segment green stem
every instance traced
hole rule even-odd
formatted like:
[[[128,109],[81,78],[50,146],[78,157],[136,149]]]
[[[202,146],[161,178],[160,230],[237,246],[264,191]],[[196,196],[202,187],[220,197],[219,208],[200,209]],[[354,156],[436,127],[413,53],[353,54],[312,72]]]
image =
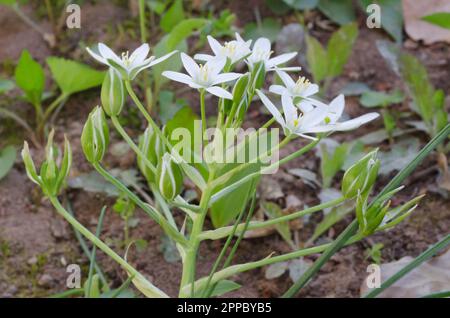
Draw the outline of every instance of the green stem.
[[[186,251],[185,257],[183,261],[183,268],[182,277],[180,285],[180,297],[184,297],[188,295],[187,293],[182,293],[183,287],[188,284],[192,285],[191,290],[191,296],[194,296],[195,275],[196,259],[198,251],[198,247],[200,243],[199,237],[201,233],[203,228],[204,220],[208,211],[209,203],[212,193],[211,181],[214,179],[215,172],[213,169],[210,173],[208,183],[205,190],[202,194],[199,205],[200,213],[196,214],[193,220],[192,230],[191,233]]]
[[[38,131],[42,131],[46,122],[54,110],[69,97],[67,96],[69,95],[62,93],[46,108],[46,109],[38,126]]]
[[[149,161],[146,155],[142,153],[142,152],[139,148],[133,141],[123,128],[120,122],[116,116],[111,116],[111,120],[114,126],[119,133],[122,137],[127,143],[130,147],[145,163],[150,169],[154,174],[156,171],[156,169],[153,164]]]
[[[205,90],[201,88],[200,93],[201,112],[202,130],[202,140],[203,140],[207,126],[206,125],[206,119],[205,100]]]
[[[136,276],[143,277],[137,270],[121,257],[107,245],[102,241],[98,237],[92,233],[74,218],[72,216],[69,212],[67,212],[56,197],[49,197],[49,199],[60,215],[90,241],[94,244],[101,250],[109,256],[120,265],[131,275]],[[147,282],[148,286],[152,286],[155,293],[163,297],[167,297],[167,295],[149,282]]]
[[[306,215],[321,211],[327,208],[336,206],[342,203],[347,199],[343,197],[327,202],[299,211],[290,214],[275,218],[262,222],[256,222],[248,224],[248,230],[253,230],[263,228],[281,223],[290,221],[299,218],[306,216]],[[201,240],[209,239],[214,240],[220,239],[226,237],[232,230],[231,226],[220,228],[215,230],[205,231],[199,236]],[[238,225],[236,232],[239,233],[243,232],[245,228],[245,223]]]
[[[327,248],[332,244],[330,243],[325,244],[313,247],[303,249],[293,252],[277,256],[271,257],[267,257],[263,259],[258,261],[235,265],[226,268],[214,274],[211,280],[212,283],[216,283],[227,278],[237,274],[264,266],[297,258],[319,253],[323,252]],[[196,289],[201,290],[205,285],[208,278],[204,277],[196,281]],[[360,240],[360,237],[356,237],[349,241],[348,241],[346,245],[352,244]],[[185,289],[192,287],[190,286],[186,286]]]
[[[94,168],[107,180],[111,183],[122,192],[124,193],[137,205],[148,215],[156,222],[160,225],[167,234],[177,242],[183,245],[187,244],[186,243],[186,239],[178,230],[168,223],[168,221],[157,211],[154,208],[140,200],[138,196],[132,192],[124,185],[107,171],[98,163],[93,163]]]

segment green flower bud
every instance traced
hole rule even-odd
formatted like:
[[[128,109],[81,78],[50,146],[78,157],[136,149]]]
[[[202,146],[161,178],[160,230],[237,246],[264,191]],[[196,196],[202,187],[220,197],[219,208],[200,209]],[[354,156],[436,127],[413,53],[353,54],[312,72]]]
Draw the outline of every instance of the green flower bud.
[[[377,150],[371,152],[350,167],[345,173],[343,177],[342,186],[342,192],[346,198],[354,198],[358,193],[365,194],[369,192],[374,184],[376,180],[377,175],[380,164],[379,160],[376,159]]]
[[[159,190],[161,194],[165,199],[170,201],[174,199],[177,195],[181,193],[183,182],[183,177],[182,172],[180,168],[176,163],[173,158],[169,153],[165,153],[158,165],[156,173],[156,177],[158,184]]]
[[[85,155],[88,161],[92,163],[96,163],[102,160],[103,158],[109,143],[109,131],[105,116],[103,111],[101,107],[97,106],[89,115],[82,132],[81,141],[82,148]]]
[[[41,186],[44,193],[49,196],[56,196],[60,191],[69,173],[72,161],[72,154],[70,144],[66,136],[64,136],[65,140],[64,147],[64,153],[59,168],[57,164],[57,152],[53,144],[54,131],[52,130],[49,136],[46,148],[46,158],[41,166],[40,175],[37,174],[34,164],[29,152],[28,144],[25,142],[22,152],[22,156],[28,176],[32,181]]]
[[[163,142],[159,136],[150,125],[145,131],[143,135],[141,135],[139,139],[139,143],[138,147],[145,156],[150,163],[152,163],[155,168],[158,164],[159,160],[163,155],[165,151],[165,147]],[[137,159],[137,163],[140,170],[148,182],[155,182],[155,172],[147,165],[145,159],[144,161],[142,157],[138,155]]]
[[[102,86],[101,93],[101,99],[102,105],[104,110],[108,116],[118,116],[123,108],[125,98],[124,91],[124,85],[120,75],[117,71],[112,68],[110,68],[104,79]]]

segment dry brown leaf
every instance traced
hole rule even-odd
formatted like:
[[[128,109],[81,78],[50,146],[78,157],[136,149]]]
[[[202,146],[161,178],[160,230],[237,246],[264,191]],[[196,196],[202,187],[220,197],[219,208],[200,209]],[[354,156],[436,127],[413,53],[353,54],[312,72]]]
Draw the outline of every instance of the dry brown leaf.
[[[405,29],[408,35],[415,41],[423,40],[424,44],[430,44],[438,42],[445,42],[450,43],[450,30],[442,28],[421,20],[422,17],[433,13],[442,12],[450,12],[450,0],[402,0],[403,9],[405,24]]]

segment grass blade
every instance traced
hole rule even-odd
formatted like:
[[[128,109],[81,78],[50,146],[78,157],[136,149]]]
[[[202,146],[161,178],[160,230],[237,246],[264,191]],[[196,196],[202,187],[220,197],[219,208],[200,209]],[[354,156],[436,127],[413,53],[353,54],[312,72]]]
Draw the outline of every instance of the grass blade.
[[[330,246],[315,262],[289,289],[286,293],[282,295],[283,298],[292,297],[296,295],[300,289],[304,287],[310,280],[331,257],[355,234],[358,228],[358,223],[355,219],[337,238]],[[392,179],[377,196],[372,202],[376,201],[380,197],[396,188],[400,186],[401,184],[415,169],[438,145],[445,141],[450,133],[450,124],[447,124],[445,128],[439,133],[419,152],[415,158]]]

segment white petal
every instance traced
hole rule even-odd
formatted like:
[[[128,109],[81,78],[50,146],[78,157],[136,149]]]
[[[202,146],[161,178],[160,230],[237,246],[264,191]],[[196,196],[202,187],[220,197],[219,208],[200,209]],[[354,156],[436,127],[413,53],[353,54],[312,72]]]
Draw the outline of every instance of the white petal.
[[[119,64],[122,65],[122,61],[109,47],[102,43],[99,43],[98,46],[99,51],[101,55],[104,59],[110,59]]]
[[[371,121],[379,117],[379,113],[369,113],[358,117],[341,123],[337,123],[336,126],[335,130],[341,131],[345,131],[355,129],[366,123]]]
[[[273,71],[277,69],[280,70],[288,72],[291,71],[300,71],[301,69],[301,67],[280,67],[282,68],[278,67],[274,67],[270,68],[266,71]]]
[[[314,106],[309,102],[305,100],[302,100],[297,106],[304,114],[309,112],[313,110],[314,110]]]
[[[323,122],[327,116],[328,114],[327,108],[319,106],[309,112],[305,113],[303,117],[301,118],[302,124],[301,126],[305,128],[305,130],[309,130],[311,126],[312,127],[315,126]]]
[[[275,94],[282,95],[285,90],[286,92],[286,88],[284,86],[278,85],[272,85],[269,87],[269,91]]]
[[[91,50],[88,46],[86,49],[91,56],[98,61],[103,64],[109,65],[106,59],[105,59],[100,55]]]
[[[288,53],[282,54],[276,57],[272,58],[268,61],[268,68],[269,68],[285,63],[293,58],[297,55],[297,52],[291,52],[293,53]]]
[[[205,89],[212,94],[217,96],[221,98],[230,99],[234,98],[233,97],[231,93],[220,87],[215,86],[211,86],[213,87],[209,87]]]
[[[185,74],[177,72],[169,71],[165,71],[161,74],[164,76],[174,81],[180,82],[191,86],[193,84],[198,85],[193,82],[192,78]]]
[[[271,50],[271,43],[269,39],[265,38],[258,38],[255,43],[253,47],[253,50],[259,50],[265,52],[270,52]]]
[[[284,127],[286,126],[286,123],[283,118],[281,114],[274,104],[261,92],[261,91],[257,90],[256,91],[262,102],[269,111],[280,125]]]
[[[227,82],[232,81],[242,76],[243,74],[238,73],[234,73],[230,72],[232,73],[226,73],[220,74],[216,76],[213,82],[213,86],[214,85]]]
[[[288,125],[292,124],[293,127],[293,124],[294,120],[298,120],[298,116],[297,109],[293,103],[292,97],[289,96],[287,92],[284,92],[282,96],[282,106],[284,114],[285,121]]]
[[[189,56],[187,54],[183,53],[181,53],[181,57],[183,65],[185,69],[189,74],[191,77],[195,78],[199,72],[200,69],[196,62]]]
[[[341,117],[344,110],[345,104],[345,99],[343,94],[341,94],[333,100],[330,104],[328,108],[329,113],[328,117],[330,118],[330,122],[332,123],[336,123],[340,117]]]
[[[317,133],[328,132],[336,130],[336,125],[318,125],[316,126],[310,127],[305,129],[303,132],[306,133]]]
[[[295,83],[293,79],[285,72],[280,70],[276,70],[277,75],[278,75],[286,87],[289,88],[295,85]]]
[[[316,141],[318,139],[315,137],[311,137],[313,136],[306,135],[302,133],[296,133],[298,136],[308,139]]]
[[[213,58],[214,58],[214,56],[206,54],[196,54],[194,57],[195,60],[204,61],[208,61]]]
[[[142,63],[146,58],[150,50],[150,48],[148,44],[146,43],[144,43],[133,52],[129,58],[132,61],[133,65],[138,65]]]
[[[221,53],[223,47],[216,39],[209,35],[207,36],[208,42],[213,52],[216,56],[219,56]]]
[[[316,84],[310,84],[307,88],[303,94],[303,97],[308,97],[317,94],[319,91],[319,86]]]
[[[211,78],[215,78],[222,70],[224,67],[226,63],[226,58],[224,58],[216,57],[206,62],[205,67],[209,69]]]
[[[160,63],[167,59],[179,51],[174,50],[176,51],[173,51],[163,56],[153,60],[147,67],[150,67]]]

